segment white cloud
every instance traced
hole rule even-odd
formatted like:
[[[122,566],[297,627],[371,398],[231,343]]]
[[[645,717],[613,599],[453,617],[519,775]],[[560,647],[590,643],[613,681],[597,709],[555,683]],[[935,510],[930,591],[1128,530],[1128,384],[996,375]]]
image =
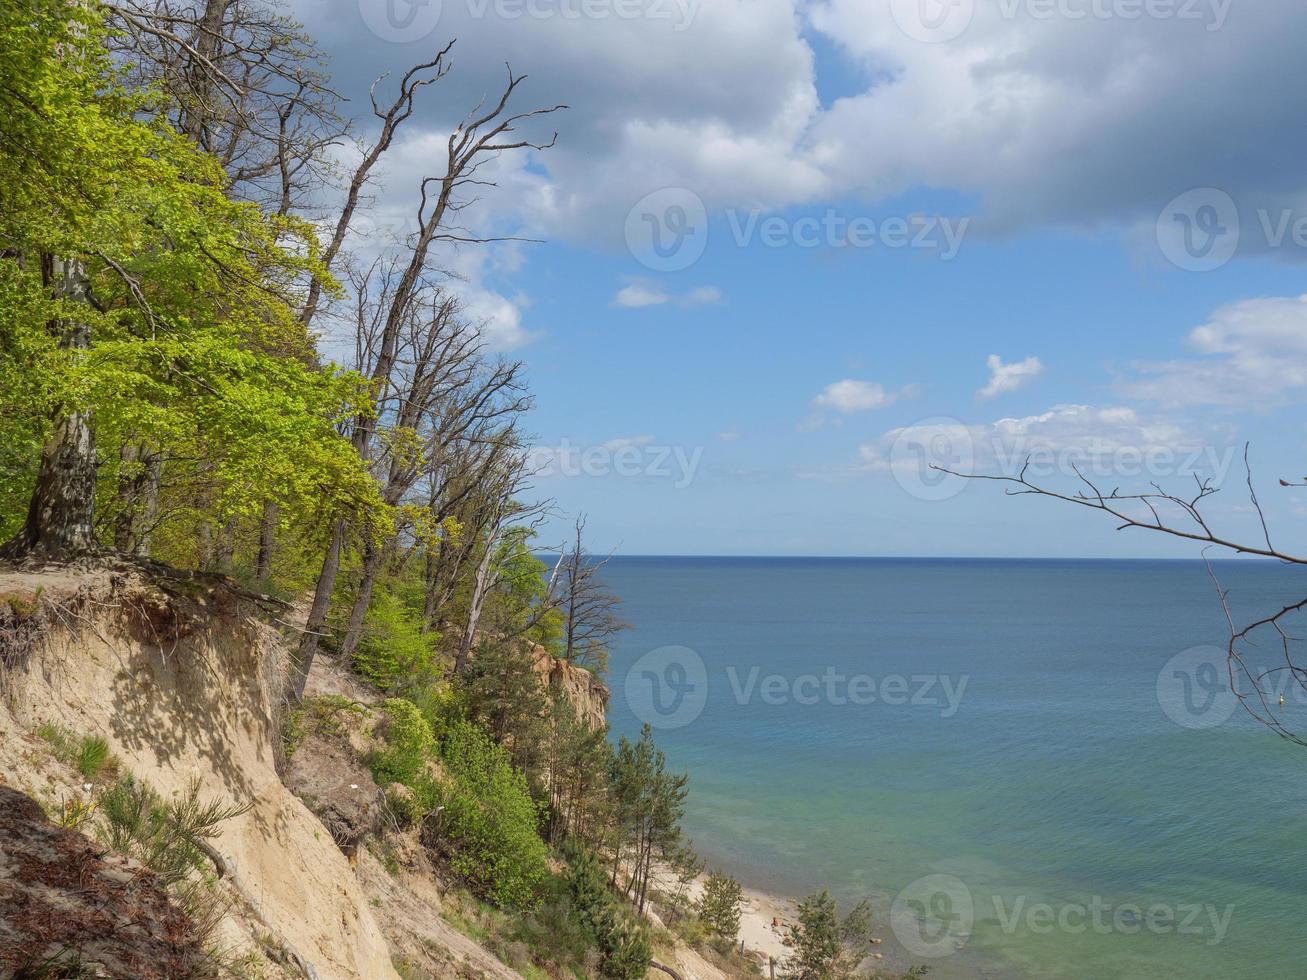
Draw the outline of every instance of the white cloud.
[[[726,443],[738,442],[741,437],[739,432],[734,430],[726,430],[719,433],[718,436],[719,441]]]
[[[408,138],[430,140],[436,160],[450,107],[470,106],[501,85],[504,60],[532,76],[518,93],[518,109],[566,101],[571,110],[528,123],[523,135],[546,140],[556,127],[559,144],[544,154],[505,154],[496,171],[497,191],[485,194],[525,220],[529,233],[621,248],[625,212],[649,191],[671,186],[690,188],[714,211],[725,207],[775,208],[854,195],[874,201],[922,186],[957,190],[975,197],[992,230],[1061,223],[1090,228],[1151,223],[1165,203],[1183,191],[1208,185],[1229,191],[1249,214],[1268,203],[1274,212],[1307,196],[1307,177],[1298,163],[1307,153],[1307,130],[1298,124],[1307,106],[1307,87],[1283,84],[1298,69],[1307,14],[1302,0],[1260,0],[1231,7],[1231,0],[1159,5],[1174,15],[1151,16],[1133,4],[1038,4],[978,3],[966,32],[945,44],[922,44],[896,25],[889,0],[759,0],[658,5],[668,16],[479,16],[466,4],[446,3],[435,33],[409,45],[385,44],[364,29],[357,0],[291,0],[291,10],[328,49],[336,82],[365,107],[368,82],[380,71],[424,57],[438,41],[457,36],[456,68],[418,108]],[[842,90],[823,106],[816,85],[817,60],[804,35],[819,34],[846,64],[833,73]],[[1211,133],[1221,132],[1223,153],[1211,153]]]
[[[1021,361],[1008,364],[1003,363],[999,355],[993,354],[988,357],[986,363],[991,372],[989,383],[977,392],[979,397],[986,399],[1017,390],[1044,372],[1044,365],[1038,357],[1032,356]]]
[[[1252,407],[1268,405],[1288,393],[1307,389],[1307,295],[1295,297],[1260,298],[1241,301],[1218,308],[1207,323],[1191,331],[1187,343],[1200,357],[1134,365],[1135,375],[1120,382],[1120,390],[1131,397],[1173,405],[1216,405]]]
[[[665,304],[669,299],[668,295],[657,287],[638,283],[634,283],[622,288],[613,299],[614,304],[621,307],[634,308]]]
[[[1017,476],[1028,463],[1031,477],[1042,479],[1062,477],[1079,482],[1078,472],[1100,484],[1105,494],[1121,484],[1138,489],[1154,480],[1163,481],[1202,472],[1223,481],[1239,454],[1233,442],[1169,418],[1147,416],[1130,407],[1065,404],[1031,416],[1001,418],[988,423],[968,424],[956,419],[932,419],[915,425],[893,429],[859,446],[855,472],[918,472],[926,463],[978,474]]]
[[[843,414],[848,414],[880,408],[892,403],[899,395],[887,391],[882,385],[866,381],[847,379],[829,384],[813,401],[814,407],[833,410]]]
[[[902,398],[910,396],[916,392],[914,386],[906,386],[896,391],[889,391],[884,386],[874,382],[852,379],[844,379],[830,384],[812,400],[810,414],[796,427],[801,431],[811,431],[822,427],[832,421],[837,425],[841,423],[840,417],[873,410],[887,406]]]
[[[712,286],[699,286],[680,294],[669,292],[662,285],[643,280],[633,280],[616,294],[613,300],[613,305],[626,308],[639,308],[658,305],[671,304],[684,308],[720,304],[724,298],[720,288]]]

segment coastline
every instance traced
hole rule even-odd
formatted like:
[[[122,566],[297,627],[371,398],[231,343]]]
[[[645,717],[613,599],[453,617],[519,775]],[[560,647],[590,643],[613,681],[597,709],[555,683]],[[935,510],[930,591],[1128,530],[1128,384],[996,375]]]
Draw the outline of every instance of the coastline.
[[[778,970],[795,950],[784,941],[790,934],[790,929],[798,924],[798,900],[748,885],[741,880],[742,898],[737,942],[742,943],[746,953],[757,962],[765,977],[769,976],[768,967],[774,964]],[[702,872],[688,886],[688,899],[697,903],[708,875]],[[664,891],[671,891],[675,878],[665,866],[657,870],[657,881]],[[878,949],[870,953],[868,959],[878,965],[885,957]],[[883,939],[878,937],[871,940],[874,946],[879,947]]]

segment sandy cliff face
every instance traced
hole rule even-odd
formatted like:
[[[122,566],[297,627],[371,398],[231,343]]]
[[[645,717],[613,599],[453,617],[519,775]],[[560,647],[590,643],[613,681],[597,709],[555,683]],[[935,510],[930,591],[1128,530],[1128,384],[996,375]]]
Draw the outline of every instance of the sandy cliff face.
[[[285,657],[278,634],[252,617],[253,610],[227,593],[188,585],[166,591],[134,574],[0,573],[0,597],[19,597],[0,629],[0,728],[29,731],[42,722],[53,722],[79,734],[101,734],[133,773],[154,785],[166,798],[199,777],[203,797],[251,807],[226,823],[215,845],[251,906],[249,918],[265,922],[321,978],[395,978],[389,950],[353,870],[316,817],[282,783],[275,766],[279,734],[275,712]],[[22,785],[23,771],[0,771],[0,779]]]
[[[531,650],[533,667],[543,684],[561,693],[574,708],[579,718],[596,729],[601,728],[606,724],[606,711],[610,696],[609,688],[597,677],[588,671],[574,666],[563,659],[552,657],[543,646],[536,645]]]

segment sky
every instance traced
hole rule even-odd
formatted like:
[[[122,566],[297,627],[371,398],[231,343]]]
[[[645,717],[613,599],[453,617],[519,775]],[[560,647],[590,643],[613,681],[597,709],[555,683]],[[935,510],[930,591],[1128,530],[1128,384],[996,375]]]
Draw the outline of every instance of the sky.
[[[541,538],[549,546],[582,511],[593,550],[632,554],[1199,557],[1199,547],[1137,530],[1117,532],[1107,516],[934,470],[1017,476],[1074,493],[1081,473],[1100,489],[1191,491],[1198,478],[1222,489],[1204,503],[1212,528],[1237,539],[1262,538],[1242,459],[1248,444],[1255,490],[1278,546],[1307,552],[1307,487],[1280,487],[1307,474],[1307,152],[1307,5],[1295,0],[293,0],[289,9],[322,44],[363,137],[371,132],[367,91],[376,75],[401,71],[456,38],[451,73],[427,90],[373,192],[375,209],[359,236],[401,236],[411,225],[421,176],[440,173],[445,136],[481,99],[498,97],[507,69],[525,74],[514,108],[569,107],[526,122],[521,134],[553,148],[501,155],[464,223],[478,233],[534,240],[462,247],[440,258],[494,348],[524,363],[533,392],[535,494],[556,500],[557,517]]]

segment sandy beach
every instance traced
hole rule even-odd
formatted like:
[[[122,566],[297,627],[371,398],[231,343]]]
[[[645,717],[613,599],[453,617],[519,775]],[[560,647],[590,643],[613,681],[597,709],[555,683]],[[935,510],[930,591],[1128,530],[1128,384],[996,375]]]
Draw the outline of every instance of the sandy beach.
[[[783,938],[789,934],[789,927],[797,923],[797,906],[794,901],[742,885],[743,898],[738,936],[746,951],[754,955],[764,970],[773,959],[778,967],[792,952],[784,943]],[[655,872],[658,888],[667,893],[675,891],[675,877],[670,870],[664,867]],[[689,884],[688,897],[691,902],[698,902],[707,876],[701,875]]]

